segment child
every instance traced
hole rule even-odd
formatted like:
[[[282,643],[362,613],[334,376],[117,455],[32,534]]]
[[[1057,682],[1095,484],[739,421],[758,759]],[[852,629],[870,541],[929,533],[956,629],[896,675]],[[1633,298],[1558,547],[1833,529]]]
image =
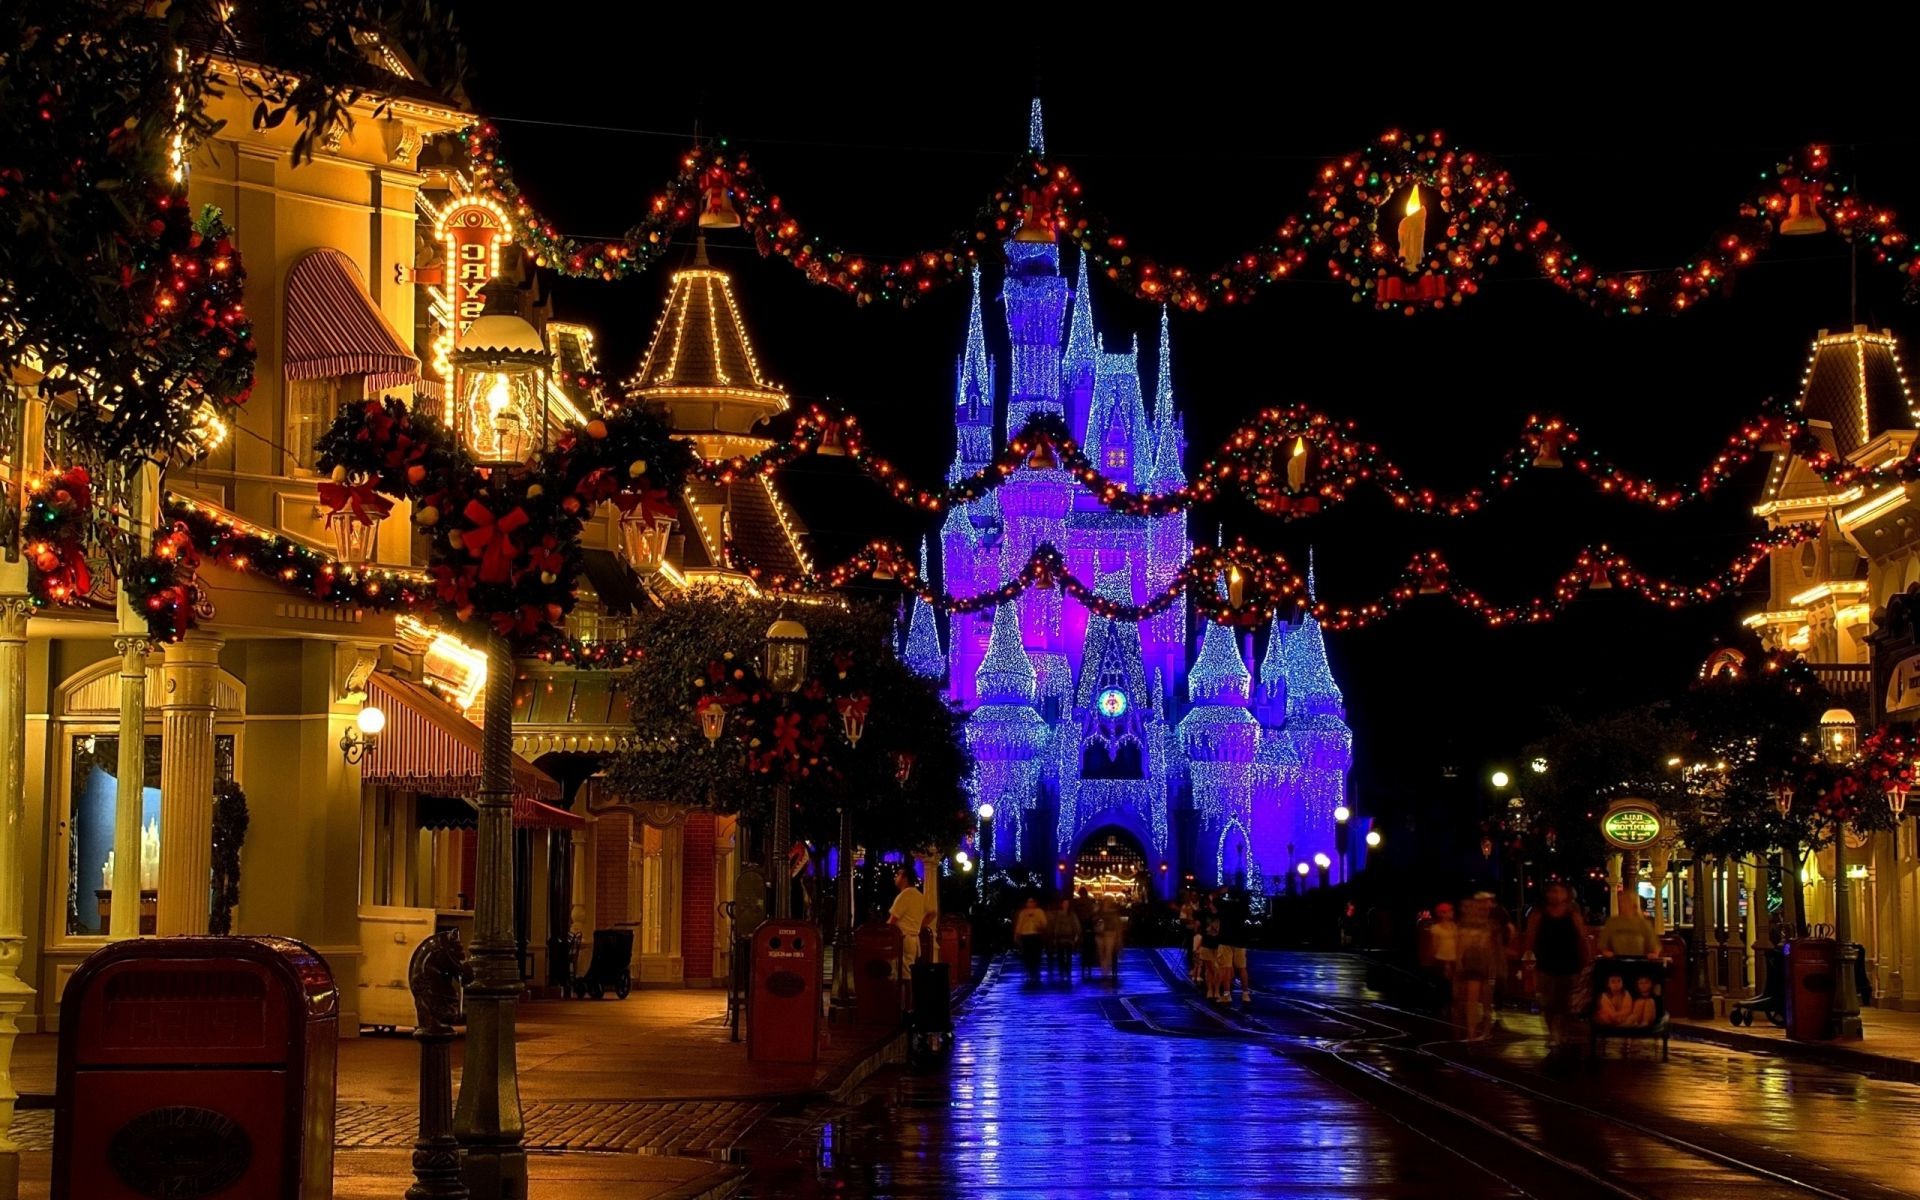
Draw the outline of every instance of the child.
[[[1651,1027],[1656,1021],[1656,1003],[1654,993],[1655,983],[1651,975],[1642,975],[1636,981],[1636,996],[1631,1006],[1629,1024],[1635,1027]]]
[[[1639,1023],[1634,1020],[1636,1001],[1626,990],[1622,976],[1616,973],[1607,976],[1605,990],[1596,1005],[1594,1020],[1601,1025],[1615,1027],[1629,1027]],[[1651,1011],[1651,1003],[1649,999],[1649,1015]],[[1652,1023],[1650,1015],[1647,1023]]]

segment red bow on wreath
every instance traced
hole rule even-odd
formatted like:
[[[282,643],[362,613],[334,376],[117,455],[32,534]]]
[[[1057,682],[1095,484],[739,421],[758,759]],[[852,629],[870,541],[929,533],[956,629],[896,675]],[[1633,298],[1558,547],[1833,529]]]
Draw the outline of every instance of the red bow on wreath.
[[[470,556],[480,561],[478,576],[482,583],[509,583],[515,578],[514,562],[518,547],[511,536],[513,532],[526,525],[530,519],[524,508],[517,507],[503,516],[496,516],[492,510],[477,500],[470,500],[462,513],[473,526],[463,533],[463,543]]]
[[[456,609],[465,608],[469,603],[469,597],[476,573],[475,568],[469,566],[456,569],[445,564],[436,564],[431,569],[437,598],[441,603]]]
[[[630,516],[637,507],[643,518],[650,521],[659,518],[673,518],[677,516],[677,510],[668,491],[656,487],[637,492],[631,491],[618,492],[612,496],[612,501],[623,517]]]
[[[379,493],[371,480],[353,484],[339,483],[328,480],[317,484],[320,502],[326,506],[330,516],[344,510],[351,513],[355,521],[363,525],[373,525],[386,518],[392,511],[393,501]]]

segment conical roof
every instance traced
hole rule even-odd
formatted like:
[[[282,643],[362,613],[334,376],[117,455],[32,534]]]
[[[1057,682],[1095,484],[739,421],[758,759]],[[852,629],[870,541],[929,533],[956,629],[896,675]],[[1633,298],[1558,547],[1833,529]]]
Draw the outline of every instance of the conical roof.
[[[627,382],[628,393],[666,406],[676,432],[714,431],[746,434],[757,424],[789,408],[785,390],[761,376],[740,308],[732,292],[730,274],[708,264],[703,241],[698,247],[692,265],[672,274],[668,298],[638,372]]]
[[[1912,429],[1920,425],[1915,415],[1901,360],[1899,342],[1890,331],[1872,332],[1866,325],[1857,325],[1849,332],[1834,334],[1823,331],[1814,339],[1799,404],[1805,417],[1831,424],[1838,453],[1844,456],[1891,429]]]

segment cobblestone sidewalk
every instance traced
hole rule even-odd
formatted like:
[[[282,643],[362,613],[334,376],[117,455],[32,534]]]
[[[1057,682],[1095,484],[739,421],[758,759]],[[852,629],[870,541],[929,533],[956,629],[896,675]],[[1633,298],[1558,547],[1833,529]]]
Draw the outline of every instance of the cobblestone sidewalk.
[[[728,1149],[772,1109],[770,1104],[729,1101],[695,1102],[535,1102],[525,1105],[526,1146],[529,1150],[701,1155]],[[347,1103],[338,1108],[335,1145],[341,1149],[411,1149],[417,1130],[417,1110],[412,1105]],[[19,1110],[11,1130],[24,1151],[51,1151],[53,1139],[53,1114],[50,1109]]]

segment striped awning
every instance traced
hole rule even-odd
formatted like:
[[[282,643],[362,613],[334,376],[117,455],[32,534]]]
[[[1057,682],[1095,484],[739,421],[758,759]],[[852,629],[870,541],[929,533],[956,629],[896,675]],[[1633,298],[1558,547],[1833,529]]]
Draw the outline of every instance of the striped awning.
[[[350,257],[335,248],[320,248],[299,259],[288,272],[285,329],[284,369],[287,379],[296,380],[363,375],[368,390],[411,383],[419,377],[419,360],[368,295],[360,270]]]
[[[387,716],[386,728],[361,760],[361,781],[441,794],[470,797],[480,790],[482,731],[451,705],[421,685],[384,672],[375,672],[367,682],[368,702],[380,706]],[[585,824],[580,816],[541,802],[562,799],[562,785],[516,754],[511,758],[516,825],[526,827],[575,827]]]

